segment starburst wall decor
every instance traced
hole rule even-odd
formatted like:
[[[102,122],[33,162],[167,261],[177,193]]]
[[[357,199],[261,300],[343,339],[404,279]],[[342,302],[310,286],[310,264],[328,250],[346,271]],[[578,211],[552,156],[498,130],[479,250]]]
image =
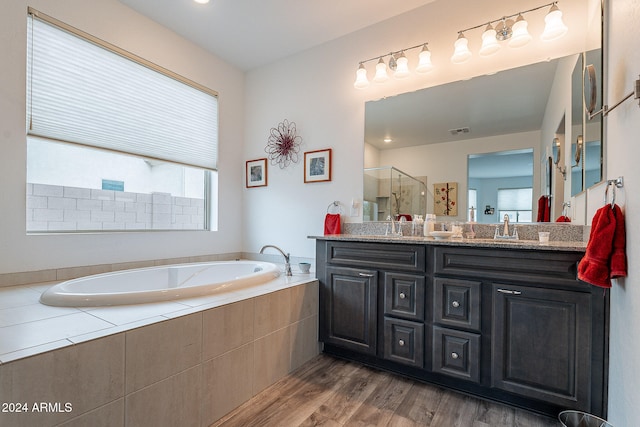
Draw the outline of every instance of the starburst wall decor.
[[[290,122],[286,119],[275,128],[271,129],[267,145],[265,150],[272,165],[277,165],[282,169],[286,168],[292,163],[297,163],[299,159],[300,146],[302,138],[296,134],[296,126],[294,122]]]

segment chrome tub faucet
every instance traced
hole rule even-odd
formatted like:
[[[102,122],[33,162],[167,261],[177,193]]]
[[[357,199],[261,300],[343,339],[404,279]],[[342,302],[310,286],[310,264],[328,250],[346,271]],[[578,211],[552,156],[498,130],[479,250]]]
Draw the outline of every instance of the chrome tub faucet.
[[[264,250],[268,248],[272,248],[276,250],[281,253],[284,258],[285,262],[285,272],[286,276],[292,276],[292,272],[290,262],[290,254],[285,252],[278,247],[273,245],[266,245],[261,248],[259,253],[262,255]]]

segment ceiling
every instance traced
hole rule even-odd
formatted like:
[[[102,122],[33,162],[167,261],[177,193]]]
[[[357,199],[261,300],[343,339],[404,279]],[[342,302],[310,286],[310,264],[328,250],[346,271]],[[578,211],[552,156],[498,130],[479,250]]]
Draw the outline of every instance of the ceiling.
[[[436,0],[404,0],[400,1],[380,0],[274,0],[212,0],[204,6],[191,0],[118,0],[124,4],[199,45],[229,63],[245,71],[264,65],[324,43],[430,3]]]

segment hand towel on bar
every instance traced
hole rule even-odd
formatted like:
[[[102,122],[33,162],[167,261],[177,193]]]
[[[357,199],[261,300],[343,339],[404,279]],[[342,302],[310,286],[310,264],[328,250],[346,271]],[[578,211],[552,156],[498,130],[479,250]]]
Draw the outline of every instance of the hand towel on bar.
[[[618,278],[627,276],[626,238],[625,235],[625,222],[624,215],[618,205],[614,205],[613,209],[616,221],[616,226],[613,241],[613,245],[610,263],[610,278]]]
[[[539,198],[538,203],[537,222],[550,222],[550,198],[544,195]]]
[[[556,222],[571,222],[571,219],[568,217],[564,215],[562,215],[556,219]]]
[[[340,214],[326,214],[324,224],[324,235],[341,234]]]
[[[617,205],[611,206],[607,204],[596,212],[592,221],[591,231],[585,254],[578,267],[578,279],[596,286],[611,288],[611,278],[622,277],[626,276],[626,264],[624,218],[620,209]]]

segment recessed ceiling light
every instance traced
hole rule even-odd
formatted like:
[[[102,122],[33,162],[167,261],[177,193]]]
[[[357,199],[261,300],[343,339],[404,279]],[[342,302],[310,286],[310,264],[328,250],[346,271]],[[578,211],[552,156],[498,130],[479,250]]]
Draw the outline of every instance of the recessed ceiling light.
[[[209,0],[194,0],[194,2],[201,4],[205,4],[209,3]]]
[[[392,141],[392,139],[388,137],[386,139],[385,137],[383,141],[386,143],[391,143]]]

